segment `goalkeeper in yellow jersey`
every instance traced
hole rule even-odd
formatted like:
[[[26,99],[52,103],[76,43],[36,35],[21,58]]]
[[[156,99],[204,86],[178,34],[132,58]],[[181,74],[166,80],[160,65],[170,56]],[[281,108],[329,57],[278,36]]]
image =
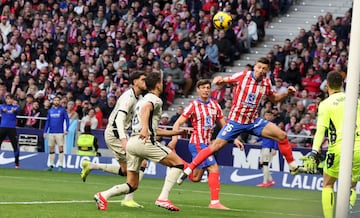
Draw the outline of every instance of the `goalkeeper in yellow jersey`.
[[[324,165],[323,174],[322,205],[324,218],[333,218],[334,208],[334,184],[338,177],[343,130],[345,98],[345,94],[342,90],[343,86],[343,78],[339,72],[331,71],[327,76],[327,84],[326,84],[329,95],[329,97],[320,103],[318,111],[318,117],[316,131],[314,138],[312,149],[304,158],[304,167],[311,173],[317,173],[317,166],[320,161],[321,144],[326,131],[328,136],[328,148]],[[352,178],[350,202],[350,207],[354,206],[356,199],[356,193],[355,188],[360,176],[360,108],[357,107],[356,134],[355,138],[353,164],[352,169]]]

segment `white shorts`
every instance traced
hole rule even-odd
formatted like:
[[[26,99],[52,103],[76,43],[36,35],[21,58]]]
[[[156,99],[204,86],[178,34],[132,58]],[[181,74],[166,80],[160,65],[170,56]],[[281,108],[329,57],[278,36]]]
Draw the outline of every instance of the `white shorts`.
[[[49,133],[48,136],[48,146],[53,146],[57,145],[60,146],[64,146],[64,134],[62,133]]]
[[[126,151],[122,148],[122,144],[120,139],[115,137],[112,131],[108,130],[105,130],[104,135],[105,141],[107,146],[112,153],[115,158],[119,163],[126,162]]]
[[[127,170],[138,172],[141,166],[142,161],[145,159],[150,160],[155,162],[159,162],[163,159],[170,153],[172,152],[171,149],[164,145],[156,141],[154,145],[149,139],[145,142],[136,135],[137,136],[132,136],[128,141],[126,148],[127,164]]]

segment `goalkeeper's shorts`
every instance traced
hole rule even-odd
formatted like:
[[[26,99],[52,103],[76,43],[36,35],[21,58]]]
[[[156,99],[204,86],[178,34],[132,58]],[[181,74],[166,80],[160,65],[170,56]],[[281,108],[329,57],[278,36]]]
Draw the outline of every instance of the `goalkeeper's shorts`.
[[[324,172],[328,175],[335,178],[338,178],[340,162],[340,153],[331,153],[327,152],[326,155],[326,157],[324,165]],[[360,176],[360,151],[355,151],[354,154],[353,158],[352,175],[352,182],[355,182],[359,180]]]

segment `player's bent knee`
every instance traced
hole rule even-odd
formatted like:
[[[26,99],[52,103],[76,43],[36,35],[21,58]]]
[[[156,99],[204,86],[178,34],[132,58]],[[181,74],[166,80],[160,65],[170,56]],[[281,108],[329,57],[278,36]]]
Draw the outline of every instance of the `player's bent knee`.
[[[131,193],[135,191],[136,189],[137,191],[138,186],[136,185],[137,186],[133,185],[132,187],[129,183],[125,183],[127,184],[129,188],[129,192],[127,193]]]
[[[146,160],[144,160],[143,162],[142,160],[141,167],[142,167],[146,168],[148,164]]]
[[[282,131],[281,130],[281,134],[278,135],[278,141],[281,141],[279,142],[286,140],[287,139],[287,135],[286,132]]]
[[[122,171],[122,168],[119,168],[119,170],[118,175],[123,176],[127,176],[127,171]]]

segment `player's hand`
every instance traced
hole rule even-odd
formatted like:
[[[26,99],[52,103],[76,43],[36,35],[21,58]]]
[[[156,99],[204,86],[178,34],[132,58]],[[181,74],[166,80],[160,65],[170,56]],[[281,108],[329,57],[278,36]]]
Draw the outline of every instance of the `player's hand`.
[[[304,167],[306,168],[308,173],[315,174],[318,172],[318,165],[320,162],[320,158],[321,160],[319,153],[315,151],[312,151],[308,153],[304,156],[300,158],[303,162]]]
[[[240,150],[244,150],[244,145],[240,140],[236,138],[234,141],[234,143]]]
[[[64,135],[67,135],[68,133],[69,132],[65,130],[64,133]]]
[[[126,150],[127,138],[122,138],[121,141],[122,147],[125,151]]]
[[[288,89],[288,96],[292,95],[296,92],[296,88],[292,86],[289,86]]]
[[[43,138],[46,138],[46,133],[44,133],[43,136]]]
[[[221,83],[222,79],[222,77],[220,76],[216,76],[215,78],[214,76],[213,83],[216,85],[222,85],[222,81]]]
[[[150,134],[149,133],[147,130],[143,129],[140,131],[140,133],[139,138],[143,140],[144,140],[144,142],[148,139],[149,139]]]

